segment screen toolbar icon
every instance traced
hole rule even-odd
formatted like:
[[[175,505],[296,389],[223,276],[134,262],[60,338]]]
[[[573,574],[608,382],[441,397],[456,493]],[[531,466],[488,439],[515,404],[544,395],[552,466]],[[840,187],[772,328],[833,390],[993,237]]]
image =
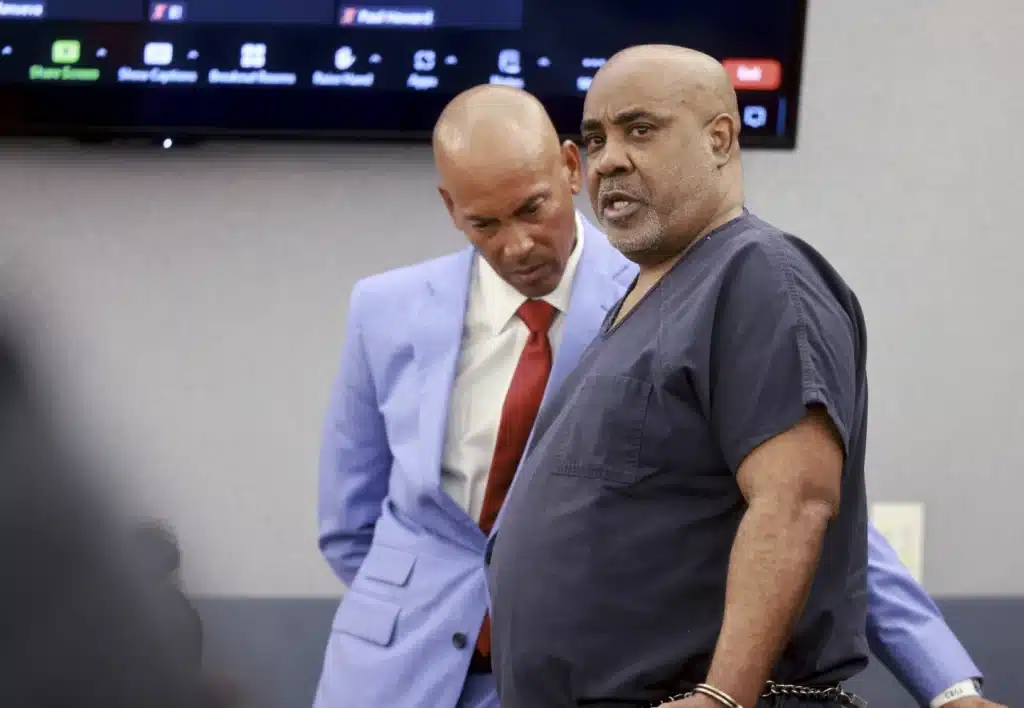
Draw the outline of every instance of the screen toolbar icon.
[[[766,107],[758,105],[745,106],[743,113],[743,124],[753,129],[759,129],[766,126],[768,119],[768,115]]]
[[[265,67],[266,61],[267,48],[265,44],[261,43],[247,43],[242,45],[240,55],[240,67],[248,69],[261,69]]]
[[[77,40],[57,40],[52,44],[51,57],[54,64],[76,64],[81,58],[81,43]]]
[[[413,62],[414,70],[418,72],[428,72],[433,71],[436,66],[436,52],[432,50],[419,50],[414,53]]]
[[[357,58],[350,46],[343,46],[336,51],[334,58],[334,65],[338,71],[346,71],[354,65],[357,59]]]
[[[519,74],[521,70],[521,56],[519,51],[514,49],[504,49],[499,53],[497,63],[500,72],[507,74]]]
[[[173,44],[165,42],[150,42],[144,46],[143,59],[144,63],[148,66],[167,66],[172,63],[173,57]]]

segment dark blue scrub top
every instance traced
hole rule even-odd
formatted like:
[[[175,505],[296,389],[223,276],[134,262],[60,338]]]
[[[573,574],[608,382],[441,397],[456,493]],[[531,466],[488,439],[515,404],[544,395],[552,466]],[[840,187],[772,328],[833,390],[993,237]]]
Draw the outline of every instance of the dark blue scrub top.
[[[794,426],[812,405],[824,405],[840,432],[847,451],[840,512],[828,529],[815,581],[803,614],[772,678],[778,682],[820,686],[849,678],[866,666],[866,511],[864,465],[867,402],[865,325],[857,299],[838,275],[812,247],[746,213],[696,244],[615,328],[613,309],[600,335],[538,418],[534,439],[507,500],[487,571],[492,594],[493,660],[503,708],[560,708],[595,705],[646,705],[705,680],[722,619],[730,551],[745,505],[734,474],[751,449]]]

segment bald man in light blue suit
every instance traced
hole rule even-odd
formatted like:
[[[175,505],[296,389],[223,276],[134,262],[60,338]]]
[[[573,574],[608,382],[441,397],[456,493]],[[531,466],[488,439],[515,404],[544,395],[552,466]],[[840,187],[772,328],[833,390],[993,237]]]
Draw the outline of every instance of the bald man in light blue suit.
[[[550,337],[554,356],[546,393],[557,387],[598,331],[606,312],[624,295],[637,271],[573,206],[581,184],[581,158],[575,145],[560,142],[541,105],[529,94],[502,87],[480,87],[458,97],[444,113],[435,134],[435,150],[442,179],[441,194],[457,228],[466,233],[472,245],[452,255],[362,279],[352,292],[341,359],[324,430],[320,469],[319,545],[332,570],[348,588],[333,622],[314,708],[498,708],[493,678],[473,651],[488,606],[484,564],[488,538],[478,524],[481,450],[493,450],[498,409],[507,387],[522,323],[513,316],[518,302],[546,299],[558,312]],[[954,685],[973,686],[982,676],[923,589],[914,581],[884,538],[872,528],[869,537],[869,638],[874,652],[924,706]],[[974,708],[983,704],[968,696],[946,703],[947,708]]]

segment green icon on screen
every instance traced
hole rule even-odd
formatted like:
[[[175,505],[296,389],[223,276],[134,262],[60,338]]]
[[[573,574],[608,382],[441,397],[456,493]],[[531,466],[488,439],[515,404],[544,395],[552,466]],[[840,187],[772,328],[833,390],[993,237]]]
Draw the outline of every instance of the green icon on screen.
[[[75,64],[81,59],[81,43],[77,40],[56,40],[52,46],[52,61],[56,64]]]

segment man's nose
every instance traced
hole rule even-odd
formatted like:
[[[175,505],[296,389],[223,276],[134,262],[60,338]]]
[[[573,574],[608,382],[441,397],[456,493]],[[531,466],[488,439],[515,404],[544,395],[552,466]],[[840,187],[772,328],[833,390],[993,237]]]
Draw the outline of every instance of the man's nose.
[[[521,258],[530,253],[536,243],[525,228],[512,227],[509,233],[508,240],[505,247],[505,253],[508,258]]]
[[[632,165],[627,152],[621,144],[617,141],[608,140],[597,155],[593,155],[589,158],[593,163],[594,170],[601,176],[606,177],[627,172],[631,169]]]

